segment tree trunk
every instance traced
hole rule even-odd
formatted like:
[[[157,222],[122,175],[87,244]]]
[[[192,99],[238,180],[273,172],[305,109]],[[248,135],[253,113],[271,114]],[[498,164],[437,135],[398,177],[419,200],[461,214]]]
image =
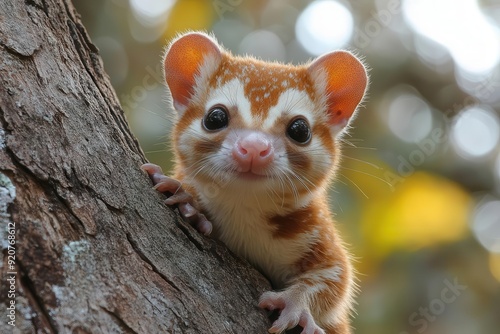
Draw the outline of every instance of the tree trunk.
[[[265,313],[257,308],[258,296],[271,287],[262,276],[216,241],[201,236],[163,204],[161,196],[152,189],[149,179],[138,167],[146,161],[137,141],[131,134],[116,96],[105,73],[97,50],[90,40],[70,0],[0,0],[0,236],[2,252],[0,300],[0,333],[265,333],[270,323]]]

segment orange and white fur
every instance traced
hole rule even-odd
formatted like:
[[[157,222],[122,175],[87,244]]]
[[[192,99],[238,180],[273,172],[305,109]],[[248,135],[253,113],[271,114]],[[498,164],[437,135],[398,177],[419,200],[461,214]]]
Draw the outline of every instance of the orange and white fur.
[[[180,212],[202,233],[211,234],[222,241],[235,253],[245,258],[269,278],[276,290],[263,293],[258,306],[271,310],[280,310],[280,316],[269,329],[269,333],[279,333],[300,325],[304,334],[334,333],[341,334],[351,333],[349,317],[353,302],[353,274],[349,256],[336,229],[327,201],[327,186],[335,175],[340,156],[339,139],[365,93],[367,85],[367,73],[362,63],[349,52],[339,51],[328,53],[305,65],[296,66],[265,62],[249,57],[235,57],[222,48],[213,37],[197,32],[181,35],[168,46],[164,60],[166,81],[178,116],[172,136],[176,167],[172,178],[163,175],[159,166],[147,164],[142,167],[149,174],[157,190],[170,194],[165,203],[178,206]]]

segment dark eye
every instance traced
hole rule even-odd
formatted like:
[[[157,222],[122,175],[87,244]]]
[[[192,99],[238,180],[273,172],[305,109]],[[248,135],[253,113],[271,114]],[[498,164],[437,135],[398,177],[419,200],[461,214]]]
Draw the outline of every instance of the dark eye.
[[[228,125],[229,119],[228,114],[225,108],[221,106],[216,106],[211,108],[203,120],[203,124],[206,129],[210,131],[215,131],[224,128]]]
[[[289,125],[287,129],[287,134],[289,138],[300,144],[304,144],[308,142],[311,138],[311,133],[309,125],[305,120],[301,118],[297,118],[292,121]]]

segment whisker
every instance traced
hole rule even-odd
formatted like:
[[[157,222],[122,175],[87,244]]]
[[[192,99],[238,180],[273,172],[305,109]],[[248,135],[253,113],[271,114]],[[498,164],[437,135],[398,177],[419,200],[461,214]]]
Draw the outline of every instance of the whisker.
[[[344,175],[343,176],[350,182],[363,194],[366,199],[370,199],[369,198],[366,194],[367,193],[363,192],[361,188],[353,181],[348,177]],[[346,185],[347,187],[348,185],[346,183],[341,180],[337,180],[340,182]]]
[[[281,173],[279,175],[278,173],[278,180],[282,190],[282,198],[281,206],[282,208],[284,207],[285,195],[285,181]],[[279,171],[281,172],[281,170]]]
[[[372,147],[363,147],[354,145],[350,147],[346,147],[343,149],[359,149],[370,150],[374,150],[374,151],[378,150],[378,148]]]
[[[157,142],[152,145],[155,146],[163,145],[165,146],[170,145],[170,143],[166,141],[161,141],[163,142]]]
[[[358,147],[350,141],[342,138],[343,139],[340,139],[341,142],[346,144],[355,148],[356,147]]]
[[[160,153],[169,152],[169,150],[168,149],[164,149],[162,150],[155,150],[145,151],[146,154],[156,153]]]
[[[172,120],[167,117],[165,113],[158,113],[152,110],[144,108],[139,108],[143,111],[149,113],[162,119],[163,120],[171,122],[170,121]],[[157,106],[161,108],[161,106],[159,105]]]
[[[361,138],[354,138],[350,137],[352,138],[348,139],[341,138],[341,140],[343,140],[351,142],[365,142],[365,139]]]
[[[382,169],[382,168],[373,163],[371,163],[367,161],[360,159],[355,158],[348,156],[344,156],[341,158],[344,158],[352,160],[366,164],[379,170]]]
[[[343,209],[339,202],[336,202],[336,201],[332,204],[335,206],[339,208],[340,212],[344,213]],[[337,209],[333,210],[335,212],[338,210],[335,210]]]
[[[382,182],[387,185],[392,186],[389,182],[385,180],[380,177],[374,175],[367,172],[362,171],[350,168],[344,166],[340,166],[341,169],[349,170],[355,172],[369,176],[370,176]]]
[[[282,169],[280,169],[281,173],[283,176],[288,182],[284,183],[289,185],[293,195],[295,202],[298,202],[298,191],[293,181],[288,174],[286,170]]]

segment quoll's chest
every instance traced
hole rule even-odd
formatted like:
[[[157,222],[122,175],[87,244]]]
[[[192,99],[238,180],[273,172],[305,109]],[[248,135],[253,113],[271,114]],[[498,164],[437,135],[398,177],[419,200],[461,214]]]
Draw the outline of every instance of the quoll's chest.
[[[275,286],[282,286],[291,277],[297,274],[297,263],[307,251],[312,240],[311,234],[298,235],[294,238],[283,238],[276,235],[276,228],[260,210],[257,206],[240,205],[236,208],[227,204],[211,203],[210,208],[207,212],[214,225],[214,236],[226,244],[233,252],[249,261],[267,276]]]

